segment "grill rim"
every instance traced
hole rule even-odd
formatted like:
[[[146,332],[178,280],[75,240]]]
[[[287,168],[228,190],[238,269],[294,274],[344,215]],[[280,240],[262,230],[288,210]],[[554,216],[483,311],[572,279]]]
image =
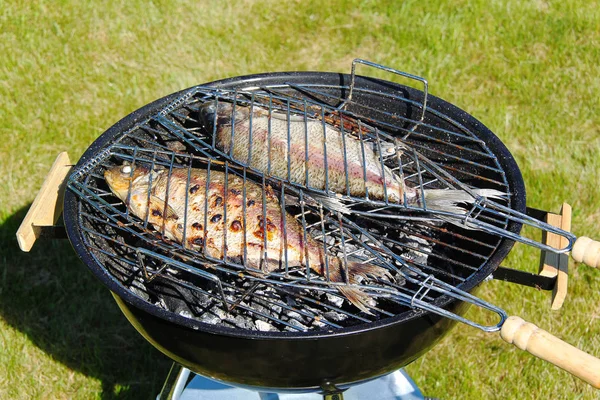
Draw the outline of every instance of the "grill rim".
[[[64,202],[64,218],[67,234],[77,254],[87,267],[115,294],[128,303],[158,317],[181,326],[210,333],[235,337],[261,339],[310,339],[358,334],[382,327],[406,322],[430,314],[426,311],[413,309],[385,319],[334,330],[310,330],[303,332],[271,332],[253,331],[210,324],[187,318],[149,303],[130,292],[102,266],[96,262],[83,243],[82,234],[77,225],[78,198],[72,191],[66,190]],[[499,138],[477,119],[463,110],[437,97],[428,94],[428,107],[447,114],[484,140],[493,151],[503,168],[511,191],[511,208],[521,212],[525,211],[526,197],[524,183],[519,169],[513,157]],[[274,81],[282,83],[297,80],[305,84],[316,84],[323,83],[344,86],[350,81],[350,75],[330,72],[276,72],[235,77],[212,82],[201,85],[217,88],[245,88],[270,84]],[[184,95],[191,87],[171,94],[151,102],[126,116],[112,126],[90,145],[78,162],[73,171],[77,171],[79,166],[98,155],[117,136]],[[460,285],[461,290],[470,291],[482,283],[486,277],[493,273],[512,248],[514,240],[502,239],[495,251],[483,266]],[[410,98],[418,100],[423,95],[422,91],[403,85],[383,80],[356,75],[356,87],[374,87],[401,91],[408,94]],[[432,303],[445,308],[457,300],[443,294]],[[510,231],[519,233],[521,225],[512,222],[507,226]]]

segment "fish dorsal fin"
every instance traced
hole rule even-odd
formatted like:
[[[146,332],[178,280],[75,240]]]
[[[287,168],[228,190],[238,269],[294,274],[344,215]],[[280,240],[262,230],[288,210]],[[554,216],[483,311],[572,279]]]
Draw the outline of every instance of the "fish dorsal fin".
[[[288,115],[286,112],[280,111],[273,111],[269,114],[266,110],[261,114],[265,116],[270,116],[271,119],[286,121],[288,121]],[[305,122],[305,118],[303,115],[291,114],[289,116],[289,121],[290,123],[299,122]],[[308,122],[312,119],[308,118]]]
[[[165,219],[173,219],[177,220],[179,218],[176,212],[170,205],[166,204],[164,200],[155,195],[151,195],[149,205],[149,213],[154,216],[162,217]],[[167,209],[165,211],[165,204]]]

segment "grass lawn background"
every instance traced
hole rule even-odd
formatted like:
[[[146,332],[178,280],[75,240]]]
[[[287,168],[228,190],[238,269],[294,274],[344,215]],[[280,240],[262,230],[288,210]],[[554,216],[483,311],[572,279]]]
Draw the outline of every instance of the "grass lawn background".
[[[595,1],[511,1],[395,2],[307,1],[101,2],[58,1],[0,2],[0,398],[153,398],[160,389],[171,362],[139,336],[120,313],[109,292],[81,265],[67,241],[40,241],[29,254],[19,252],[14,233],[58,152],[67,150],[75,162],[92,141],[123,116],[157,98],[194,85],[226,77],[272,71],[311,70],[349,72],[352,58],[363,58],[428,78],[431,93],[467,110],[499,136],[515,157],[525,178],[529,206],[557,211],[564,199],[573,205],[575,234],[600,238],[600,10]],[[497,335],[460,325],[446,339],[407,369],[426,395],[447,399],[513,398],[594,399],[599,393],[555,367],[504,343]],[[485,284],[479,296],[600,357],[600,274],[588,268],[571,266],[569,296],[560,312],[549,311],[550,293],[494,281]],[[539,252],[517,245],[502,265],[533,272],[537,270]],[[360,67],[359,73],[393,80],[389,74]],[[481,317],[472,309],[468,317]]]

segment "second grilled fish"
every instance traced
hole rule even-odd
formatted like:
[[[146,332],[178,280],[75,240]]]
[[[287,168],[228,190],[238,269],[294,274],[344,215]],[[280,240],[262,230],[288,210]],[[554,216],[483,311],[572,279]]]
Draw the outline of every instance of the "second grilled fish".
[[[387,200],[392,203],[405,203],[420,206],[426,205],[430,209],[462,214],[465,210],[456,204],[462,203],[472,203],[475,199],[465,190],[428,189],[422,192],[416,188],[406,186],[400,177],[383,163],[375,145],[371,142],[362,140],[320,120],[297,115],[288,115],[278,111],[269,111],[258,106],[249,107],[224,101],[209,101],[200,107],[200,119],[207,132],[215,134],[215,145],[233,159],[270,176],[308,187],[358,197],[368,197],[375,200]],[[474,193],[485,197],[500,198],[504,193],[491,189],[473,189]],[[379,143],[385,151],[395,152],[394,146],[389,143]]]

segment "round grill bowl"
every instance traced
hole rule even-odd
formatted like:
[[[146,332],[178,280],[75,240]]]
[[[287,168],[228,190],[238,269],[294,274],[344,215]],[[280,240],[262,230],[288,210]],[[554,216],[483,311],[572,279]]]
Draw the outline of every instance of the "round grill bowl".
[[[341,387],[377,377],[401,368],[421,356],[436,344],[456,322],[432,313],[419,310],[409,310],[390,318],[342,329],[301,332],[264,332],[236,329],[203,323],[163,309],[142,299],[127,289],[94,258],[84,244],[81,230],[77,223],[80,198],[67,189],[64,202],[64,220],[69,238],[78,255],[95,276],[111,291],[117,303],[129,321],[154,346],[172,359],[202,375],[238,386],[285,391],[307,391],[316,390],[329,382]],[[511,194],[510,207],[520,212],[525,212],[525,190],[520,172],[512,156],[503,144],[491,131],[469,114],[435,96],[427,96],[427,112],[437,112],[451,118],[483,140],[497,159]],[[408,118],[417,119],[424,92],[386,81],[357,76],[355,87],[367,90],[360,97],[360,103],[374,109],[391,111]],[[339,87],[341,92],[346,92],[350,82],[350,75],[333,73],[293,72],[263,74],[232,78],[210,83],[204,86],[229,89],[271,85],[316,84]],[[113,141],[116,137],[147,117],[156,113],[182,95],[182,91],[155,101],[128,115],[108,130],[93,143],[79,160],[78,166],[93,158]],[[511,249],[514,242],[502,238],[486,262],[459,286],[462,290],[471,291],[495,270]],[[433,303],[461,316],[467,311],[468,304],[444,295],[437,298]],[[383,94],[401,93],[407,101],[395,102]],[[506,230],[519,233],[521,225],[510,221]],[[432,124],[445,122],[438,118]]]

